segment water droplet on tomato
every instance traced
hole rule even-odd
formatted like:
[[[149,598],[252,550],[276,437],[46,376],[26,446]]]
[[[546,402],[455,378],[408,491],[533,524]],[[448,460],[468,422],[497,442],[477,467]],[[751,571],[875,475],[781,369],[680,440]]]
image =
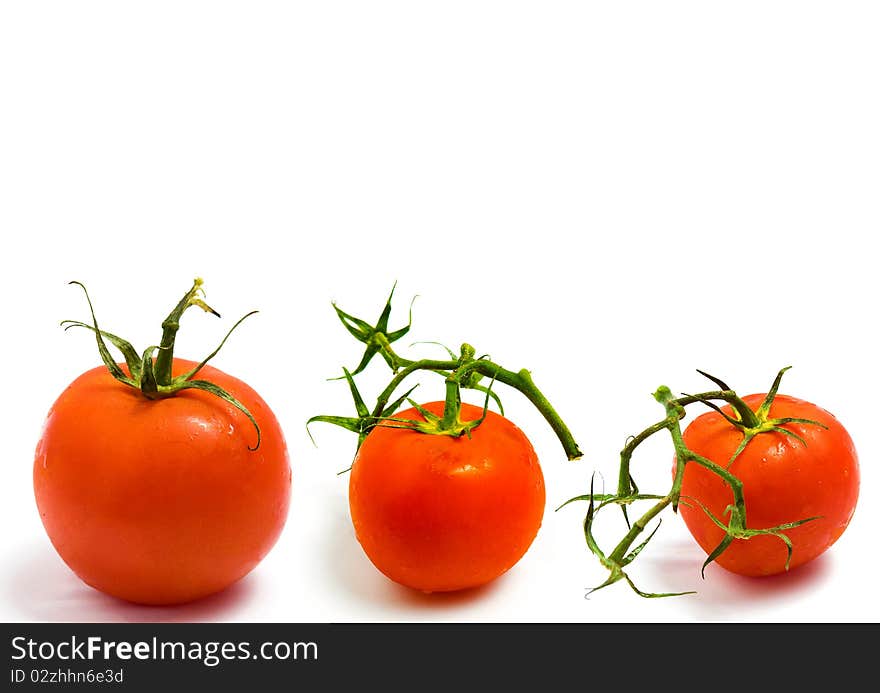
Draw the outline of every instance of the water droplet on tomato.
[[[37,461],[44,469],[47,468],[48,460],[48,455],[45,449],[45,445],[43,437],[41,438],[38,443],[35,453],[35,457]]]

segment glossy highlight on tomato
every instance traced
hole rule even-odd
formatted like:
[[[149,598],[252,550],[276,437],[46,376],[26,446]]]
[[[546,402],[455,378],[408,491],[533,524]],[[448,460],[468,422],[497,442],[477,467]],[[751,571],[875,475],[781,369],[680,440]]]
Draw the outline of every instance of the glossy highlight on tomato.
[[[273,547],[285,523],[290,499],[291,472],[283,433],[272,411],[259,395],[244,382],[208,365],[201,369],[201,376],[232,394],[251,412],[261,431],[261,442],[255,451],[256,429],[241,410],[208,392],[190,388],[161,399],[146,399],[137,389],[121,384],[102,366],[85,372],[65,389],[50,410],[36,452],[33,474],[36,502],[47,533],[60,556],[83,581],[104,593],[133,602],[158,605],[188,602],[222,590],[249,573]],[[175,358],[171,365],[175,376],[190,370],[196,363]]]
[[[532,543],[541,525],[545,504],[544,479],[535,451],[524,433],[505,417],[488,410],[484,421],[470,431],[470,436],[429,435],[402,428],[376,426],[362,443],[351,470],[349,492],[350,510],[357,538],[372,563],[391,580],[406,586],[427,592],[451,591],[475,587],[490,582],[512,567],[523,556]],[[463,403],[460,414],[462,421],[473,421],[482,416],[484,409]],[[424,422],[424,417],[414,408],[397,413],[394,418]],[[444,401],[422,405],[428,411],[439,416],[444,412]]]
[[[860,477],[857,453],[849,434],[832,414],[809,402],[789,396],[776,395],[768,415],[773,418],[795,417],[816,421],[824,426],[804,423],[784,423],[784,427],[802,438],[804,442],[778,431],[756,434],[729,467],[729,471],[742,481],[748,527],[757,529],[773,527],[812,517],[816,519],[785,531],[793,546],[789,569],[805,564],[822,554],[841,536],[853,516],[859,492]],[[692,535],[707,553],[711,553],[724,537],[724,533],[698,505],[686,502],[691,498],[699,500],[718,518],[725,519],[727,508],[733,501],[733,494],[723,478],[692,462],[685,467],[680,513]],[[773,575],[786,571],[787,548],[781,539],[769,535],[759,535],[744,539],[736,539],[715,561],[731,572],[749,576]],[[684,443],[692,451],[726,467],[744,435],[714,410],[697,417],[683,432]],[[766,395],[758,394],[742,398],[753,409],[758,407]],[[722,409],[731,416],[731,407]]]

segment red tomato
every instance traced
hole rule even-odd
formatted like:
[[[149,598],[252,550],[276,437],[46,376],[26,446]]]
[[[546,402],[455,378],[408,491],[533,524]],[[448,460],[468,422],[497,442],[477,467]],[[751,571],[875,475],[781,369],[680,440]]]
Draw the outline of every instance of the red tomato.
[[[452,437],[376,426],[363,442],[352,466],[349,491],[350,509],[356,535],[368,557],[380,571],[397,583],[427,592],[460,590],[488,583],[512,567],[529,548],[541,524],[545,503],[545,490],[542,472],[531,444],[522,431],[505,418],[489,410],[484,421],[468,436]],[[465,422],[480,418],[483,409],[463,403],[460,417]],[[402,419],[424,420],[417,410],[411,408],[395,416]],[[424,409],[442,416],[444,402],[424,404]]]
[[[273,546],[286,520],[290,495],[291,475],[283,433],[267,404],[247,384],[208,365],[199,376],[224,388],[248,408],[260,426],[263,441],[255,452],[247,448],[256,444],[256,429],[241,411],[210,393],[189,389],[163,399],[148,400],[137,390],[117,382],[102,365],[79,376],[60,396],[48,414],[34,463],[34,488],[40,515],[54,547],[72,570],[89,585],[115,597],[143,604],[172,604],[190,601],[220,591],[251,571]],[[174,358],[173,374],[184,373],[197,364]]]
[[[785,532],[793,543],[790,569],[818,557],[837,540],[846,528],[853,514],[858,496],[860,476],[856,451],[848,433],[833,415],[814,404],[785,395],[777,395],[768,414],[772,418],[794,417],[814,420],[826,425],[827,429],[811,424],[789,423],[782,426],[805,439],[806,445],[783,433],[771,432],[757,434],[728,469],[743,482],[747,527],[751,529],[768,528],[814,516],[822,517]],[[732,491],[722,479],[694,462],[688,462],[684,473],[680,511],[690,531],[703,549],[709,554],[721,541],[725,534],[698,506],[685,507],[686,497],[697,498],[725,523],[729,518],[726,508],[734,501]],[[745,539],[736,539],[715,561],[734,573],[751,576],[773,575],[785,571],[787,550],[782,540],[774,536],[760,535]],[[725,467],[744,435],[712,410],[696,418],[684,431],[684,443],[693,451]],[[742,398],[754,411],[765,396],[757,394]],[[723,410],[731,415],[730,407]]]

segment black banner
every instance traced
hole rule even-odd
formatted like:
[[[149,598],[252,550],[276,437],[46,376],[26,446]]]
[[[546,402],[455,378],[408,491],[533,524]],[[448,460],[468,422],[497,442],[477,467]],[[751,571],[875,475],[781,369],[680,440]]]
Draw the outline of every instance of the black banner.
[[[323,687],[360,682],[407,690],[444,685],[468,688],[476,675],[497,685],[543,684],[542,689],[577,681],[588,687],[613,683],[646,683],[712,675],[732,682],[754,680],[755,672],[761,671],[761,691],[774,679],[789,687],[801,677],[813,683],[825,671],[839,675],[844,662],[849,676],[855,673],[851,646],[877,642],[878,626],[835,624],[498,624],[396,623],[374,624],[98,624],[26,623],[1,626],[7,665],[0,690],[182,690],[192,686],[263,690],[314,684]]]

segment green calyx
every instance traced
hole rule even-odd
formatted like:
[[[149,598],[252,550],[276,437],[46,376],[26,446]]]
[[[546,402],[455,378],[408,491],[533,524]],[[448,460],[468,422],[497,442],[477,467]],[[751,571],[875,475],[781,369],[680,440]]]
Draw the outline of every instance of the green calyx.
[[[351,375],[360,374],[368,365],[376,354],[380,355],[396,373],[400,366],[397,357],[390,345],[408,333],[412,323],[412,303],[410,307],[409,321],[406,326],[393,331],[387,330],[391,312],[391,303],[396,286],[395,282],[379,318],[374,326],[343,311],[334,302],[333,306],[341,322],[352,335],[360,342],[367,346],[360,362]]]
[[[770,389],[758,409],[752,411],[744,401],[737,397],[732,398],[731,405],[736,416],[732,417],[708,399],[697,399],[721,415],[728,423],[742,431],[743,435],[742,441],[726,465],[728,469],[751,440],[756,436],[765,433],[776,432],[794,438],[806,447],[806,441],[798,434],[784,427],[785,424],[800,423],[828,428],[819,422],[808,419],[793,417],[771,418],[768,414],[778,392],[782,377],[791,367],[787,366],[779,371]],[[725,390],[733,392],[725,383],[702,372],[698,371],[715,382]]]
[[[248,448],[254,451],[259,448],[261,437],[260,428],[250,411],[231,394],[216,384],[195,377],[212,358],[217,355],[230,335],[244,320],[258,311],[253,311],[245,315],[236,322],[213,351],[188,372],[177,376],[172,376],[173,354],[181,317],[187,309],[194,306],[216,316],[221,316],[204,301],[203,280],[196,278],[191,289],[184,295],[162,324],[163,333],[160,344],[147,347],[141,355],[127,340],[99,328],[95,312],[86,287],[79,281],[69,282],[82,288],[89,306],[92,324],[74,320],[64,320],[61,324],[65,330],[75,327],[87,328],[95,334],[99,352],[103,362],[112,376],[118,381],[139,391],[145,397],[152,400],[169,397],[189,388],[207,392],[233,405],[248,417],[257,432],[257,445]],[[110,353],[107,342],[117,348],[124,358],[126,369],[122,368]]]
[[[487,355],[477,356],[474,347],[465,342],[457,353],[442,345],[448,358],[411,360],[398,354],[391,345],[408,333],[412,323],[412,304],[408,324],[395,330],[388,329],[394,287],[391,292],[375,325],[354,316],[333,305],[339,319],[351,335],[367,348],[353,372],[343,368],[343,377],[347,382],[355,404],[356,416],[341,416],[321,415],[312,417],[307,423],[324,422],[340,426],[358,434],[358,447],[373,428],[379,426],[408,429],[419,433],[457,437],[468,436],[485,420],[490,399],[496,403],[503,415],[503,406],[492,386],[497,382],[510,386],[522,393],[540,412],[556,433],[569,459],[577,459],[583,456],[567,426],[535,384],[528,370],[510,371],[491,361]],[[402,395],[391,401],[400,386],[409,378],[420,371],[435,373],[445,379],[446,391],[443,415],[438,416],[415,403],[409,396],[417,386],[411,387]],[[372,409],[368,407],[355,384],[354,377],[365,369],[376,355],[380,356],[391,370],[392,376],[388,384],[378,396]],[[461,389],[476,390],[486,395],[482,416],[472,421],[462,421],[461,416]],[[393,415],[405,401],[420,411],[424,422],[398,418]]]
[[[406,399],[423,417],[424,421],[397,418],[390,416],[383,418],[379,425],[395,428],[402,428],[425,434],[458,437],[465,435],[470,438],[473,430],[480,426],[487,416],[489,399],[492,394],[490,385],[486,390],[486,395],[481,416],[474,420],[464,421],[460,418],[461,404],[460,385],[455,375],[450,375],[446,380],[446,387],[447,393],[442,417],[437,415],[423,407],[410,398]],[[463,345],[463,355],[466,349],[470,345]]]
[[[557,509],[577,501],[588,501],[588,508],[584,523],[584,534],[589,549],[609,572],[609,577],[592,592],[623,580],[640,596],[650,598],[683,595],[691,592],[661,593],[645,592],[637,588],[625,570],[645,547],[659,528],[659,523],[643,542],[632,548],[636,540],[655,518],[669,506],[676,513],[679,503],[699,507],[725,534],[718,546],[709,554],[702,567],[703,578],[707,566],[717,559],[736,539],[746,540],[759,535],[769,535],[778,538],[787,548],[786,571],[792,555],[792,542],[784,532],[819,518],[815,517],[799,519],[772,527],[754,528],[747,526],[745,502],[742,483],[731,470],[732,465],[756,436],[771,433],[779,433],[793,438],[806,446],[803,437],[785,428],[784,424],[797,423],[825,427],[821,422],[799,418],[771,418],[769,413],[783,376],[790,366],[779,371],[768,393],[758,408],[754,410],[724,382],[702,371],[697,371],[713,381],[720,389],[676,398],[668,387],[662,385],[654,394],[655,400],[665,408],[665,418],[629,439],[620,454],[620,460],[617,492],[612,494],[596,494],[591,480],[590,493],[572,498]],[[685,417],[686,406],[701,402],[716,411],[731,425],[742,432],[742,440],[728,461],[722,464],[704,457],[689,449],[684,442],[680,422]],[[651,436],[665,429],[671,437],[675,453],[676,465],[672,486],[666,494],[649,494],[641,493],[631,473],[631,458],[636,448]],[[715,515],[697,499],[682,497],[681,492],[686,464],[697,464],[717,475],[730,487],[735,501],[726,509],[727,522]],[[606,554],[600,547],[593,533],[595,517],[602,508],[613,505],[621,508],[628,531],[610,553]],[[640,501],[654,501],[653,505],[635,522],[630,521],[627,508]],[[727,414],[717,404],[718,400],[731,406],[734,416]]]

